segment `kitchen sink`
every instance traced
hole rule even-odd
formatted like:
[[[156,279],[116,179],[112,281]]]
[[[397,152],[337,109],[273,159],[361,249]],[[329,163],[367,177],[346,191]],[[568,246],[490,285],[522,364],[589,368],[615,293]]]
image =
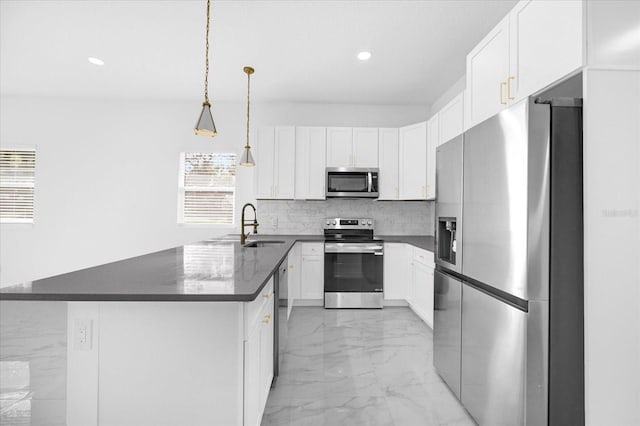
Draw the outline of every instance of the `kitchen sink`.
[[[256,241],[252,241],[247,243],[242,246],[248,248],[264,247],[275,246],[280,245],[285,243],[285,241],[279,240],[260,240]]]

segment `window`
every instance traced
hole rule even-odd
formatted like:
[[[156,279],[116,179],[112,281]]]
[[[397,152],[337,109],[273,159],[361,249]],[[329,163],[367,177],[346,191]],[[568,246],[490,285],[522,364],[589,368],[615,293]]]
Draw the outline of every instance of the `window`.
[[[0,222],[7,223],[32,223],[34,218],[34,198],[35,176],[35,150],[31,149],[2,149],[0,152]]]
[[[236,154],[206,153],[181,153],[179,192],[179,205],[178,222],[188,224],[209,224],[232,225],[234,221],[236,171]]]

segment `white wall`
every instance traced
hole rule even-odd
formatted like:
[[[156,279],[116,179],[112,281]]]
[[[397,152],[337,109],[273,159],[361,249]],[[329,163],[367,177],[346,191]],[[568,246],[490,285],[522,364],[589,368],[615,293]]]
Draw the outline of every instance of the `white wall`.
[[[200,101],[136,101],[1,97],[0,102],[0,147],[33,146],[37,148],[36,165],[35,221],[33,225],[0,224],[0,286],[11,285],[151,252],[218,235],[238,231],[233,228],[181,226],[177,224],[177,189],[180,152],[240,152],[246,137],[246,103],[213,104],[214,118],[220,134],[212,139],[193,135],[192,129],[200,109]],[[252,108],[252,127],[259,125],[398,126],[427,119],[428,108],[417,106],[381,106],[302,104],[256,104]],[[237,179],[236,217],[243,203],[253,201],[253,169],[240,168]]]

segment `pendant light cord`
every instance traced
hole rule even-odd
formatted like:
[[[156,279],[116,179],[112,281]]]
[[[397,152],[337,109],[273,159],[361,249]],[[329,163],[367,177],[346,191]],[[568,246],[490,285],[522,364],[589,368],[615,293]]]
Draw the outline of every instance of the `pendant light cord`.
[[[247,132],[246,136],[247,138],[247,142],[245,147],[250,147],[249,142],[249,129],[250,109],[250,79],[251,73],[247,73],[248,80],[247,89]]]
[[[209,63],[209,43],[210,21],[210,0],[207,0],[207,15],[206,20],[207,18],[206,29],[206,52],[205,56],[206,66],[204,83],[205,89],[205,103],[209,104],[208,89],[208,85]]]

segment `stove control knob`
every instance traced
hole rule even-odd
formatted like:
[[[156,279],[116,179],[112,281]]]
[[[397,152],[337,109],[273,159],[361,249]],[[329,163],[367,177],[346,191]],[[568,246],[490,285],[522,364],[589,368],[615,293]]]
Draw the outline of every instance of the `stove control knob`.
[[[366,220],[364,219],[360,219],[362,220],[359,220],[360,225],[362,226],[366,226]]]
[[[370,226],[372,226],[372,221],[370,220],[366,223]]]
[[[327,220],[326,223],[326,225],[330,225],[331,223],[331,221]]]
[[[332,223],[332,225],[336,225],[336,221],[334,221],[336,220],[332,221],[331,225]]]

